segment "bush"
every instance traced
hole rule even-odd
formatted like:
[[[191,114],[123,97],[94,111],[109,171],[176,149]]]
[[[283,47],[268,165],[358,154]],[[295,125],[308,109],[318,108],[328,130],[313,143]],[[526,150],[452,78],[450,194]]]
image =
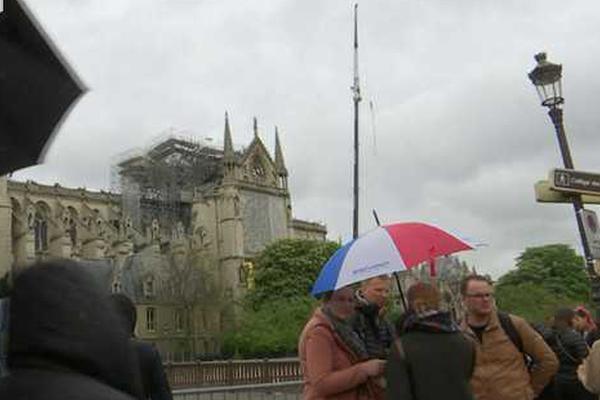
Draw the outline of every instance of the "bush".
[[[542,323],[552,316],[557,309],[561,307],[573,307],[578,304],[581,304],[581,300],[558,295],[554,293],[542,286],[531,283],[524,283],[519,285],[509,286],[510,285],[499,286],[496,291],[496,296],[499,309],[522,317],[532,323]]]
[[[223,353],[243,358],[266,358],[296,356],[299,336],[305,324],[308,320],[318,302],[308,297],[296,297],[286,300],[267,303],[256,309],[246,309],[238,329],[234,332],[225,333],[223,347]]]

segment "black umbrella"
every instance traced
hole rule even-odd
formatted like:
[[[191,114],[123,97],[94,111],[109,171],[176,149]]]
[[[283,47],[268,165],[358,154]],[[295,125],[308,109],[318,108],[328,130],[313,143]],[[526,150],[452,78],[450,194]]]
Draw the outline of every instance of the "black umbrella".
[[[51,141],[61,122],[75,101],[85,91],[84,87],[65,61],[26,6],[19,0],[4,0],[4,10],[0,15],[0,175],[41,162]]]

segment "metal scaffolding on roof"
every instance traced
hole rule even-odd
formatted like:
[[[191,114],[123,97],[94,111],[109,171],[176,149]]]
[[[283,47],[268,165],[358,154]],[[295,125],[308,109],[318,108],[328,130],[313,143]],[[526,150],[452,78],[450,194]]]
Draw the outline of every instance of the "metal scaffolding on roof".
[[[115,163],[112,168],[111,181],[115,191],[121,193],[123,212],[131,217],[134,227],[142,232],[146,232],[154,219],[158,221],[163,232],[172,232],[180,221],[186,230],[190,227],[191,213],[191,203],[194,191],[197,187],[222,180],[221,160],[223,156],[223,151],[191,139],[185,139],[171,136],[141,154],[131,155]]]

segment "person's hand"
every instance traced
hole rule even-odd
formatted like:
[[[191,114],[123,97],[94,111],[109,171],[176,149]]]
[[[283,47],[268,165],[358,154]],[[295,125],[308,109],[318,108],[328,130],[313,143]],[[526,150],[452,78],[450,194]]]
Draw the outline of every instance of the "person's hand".
[[[383,374],[386,365],[386,361],[377,359],[374,359],[363,362],[362,367],[363,369],[369,377],[374,377]]]

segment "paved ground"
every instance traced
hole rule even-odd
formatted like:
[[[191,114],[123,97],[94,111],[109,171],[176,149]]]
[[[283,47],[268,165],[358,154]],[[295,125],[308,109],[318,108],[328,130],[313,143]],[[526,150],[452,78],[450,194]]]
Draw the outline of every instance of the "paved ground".
[[[283,386],[263,387],[266,385],[254,385],[232,387],[216,388],[206,388],[182,390],[177,390],[173,391],[173,396],[174,400],[299,400],[301,397],[301,387],[297,384],[287,384]]]

